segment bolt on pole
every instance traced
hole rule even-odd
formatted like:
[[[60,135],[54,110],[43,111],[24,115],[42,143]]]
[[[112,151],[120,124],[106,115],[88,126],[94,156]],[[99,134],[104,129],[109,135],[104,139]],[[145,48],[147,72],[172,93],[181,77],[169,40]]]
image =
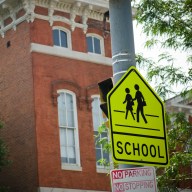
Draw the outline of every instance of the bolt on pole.
[[[131,0],[109,0],[110,25],[111,38],[112,50],[112,58],[113,80],[115,85],[124,74],[131,66],[136,66],[135,57],[134,39],[133,32],[132,15]],[[127,165],[121,164],[119,167],[124,168],[137,167],[132,165]]]

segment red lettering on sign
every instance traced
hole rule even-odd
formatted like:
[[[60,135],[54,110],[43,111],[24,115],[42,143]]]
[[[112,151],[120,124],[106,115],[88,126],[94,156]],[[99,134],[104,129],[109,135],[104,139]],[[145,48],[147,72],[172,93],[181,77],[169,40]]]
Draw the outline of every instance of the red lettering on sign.
[[[123,173],[122,171],[113,171],[112,174],[113,179],[123,179],[124,178]]]
[[[141,169],[137,170],[135,169],[131,169],[129,170],[113,171],[112,174],[112,178],[115,179],[121,179],[131,177],[136,177],[151,176],[152,174],[152,170],[150,169]]]

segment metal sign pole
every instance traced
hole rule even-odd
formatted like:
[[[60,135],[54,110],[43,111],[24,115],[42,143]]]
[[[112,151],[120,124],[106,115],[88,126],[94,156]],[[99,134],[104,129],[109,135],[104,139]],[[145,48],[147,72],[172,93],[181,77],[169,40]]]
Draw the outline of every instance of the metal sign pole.
[[[132,14],[131,4],[131,0],[109,0],[110,25],[111,36],[112,48],[113,71],[114,84],[118,83],[117,82],[128,69],[132,66],[136,66],[135,59],[134,37],[133,36]]]
[[[135,57],[134,38],[133,34],[132,15],[131,0],[109,0],[110,25],[111,39],[112,46],[113,76],[114,83],[115,85],[124,74],[131,66],[136,66]],[[120,168],[124,168],[137,167],[134,165],[128,165],[122,164],[121,163]]]

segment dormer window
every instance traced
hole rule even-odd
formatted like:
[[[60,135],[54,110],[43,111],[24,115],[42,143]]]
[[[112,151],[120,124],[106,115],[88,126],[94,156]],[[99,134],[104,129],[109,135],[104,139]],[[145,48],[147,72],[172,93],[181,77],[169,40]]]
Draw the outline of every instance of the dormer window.
[[[104,45],[103,38],[98,35],[94,34],[87,34],[86,40],[87,42],[87,50],[89,53],[93,53],[100,54],[104,55]]]
[[[53,42],[54,46],[57,46],[67,48],[71,48],[71,36],[70,31],[64,28],[56,27],[53,30]]]

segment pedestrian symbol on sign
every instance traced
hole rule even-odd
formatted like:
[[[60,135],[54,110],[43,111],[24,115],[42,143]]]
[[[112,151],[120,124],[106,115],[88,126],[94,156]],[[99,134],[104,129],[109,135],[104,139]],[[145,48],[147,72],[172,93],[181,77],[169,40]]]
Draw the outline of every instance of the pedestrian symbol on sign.
[[[140,113],[145,123],[147,123],[147,122],[144,112],[144,106],[146,106],[146,102],[141,91],[139,89],[139,85],[137,84],[136,83],[134,87],[136,91],[135,95],[135,99],[134,97],[133,99],[130,93],[130,89],[128,88],[125,89],[126,94],[127,92],[125,99],[123,103],[124,103],[128,104],[126,106],[126,113],[125,118],[126,120],[128,116],[128,112],[130,111],[133,118],[135,121],[135,117],[133,111],[134,100],[138,100],[137,101],[136,118],[138,123],[139,123],[139,119]]]
[[[123,103],[126,103],[126,114],[125,119],[127,119],[128,113],[130,111],[133,118],[135,121],[135,118],[133,112],[133,106],[134,104],[132,96],[131,97],[129,88],[126,88],[125,90],[127,94],[126,95],[125,99]]]
[[[134,84],[136,85],[134,86],[137,91],[136,92],[134,100],[137,100],[138,105],[137,106],[137,122],[139,122],[139,114],[141,113],[142,116],[144,121],[145,121],[146,124],[147,122],[147,121],[144,114],[144,110],[143,107],[146,106],[146,103],[142,93],[141,92],[140,90],[139,92],[139,86],[138,84]]]

